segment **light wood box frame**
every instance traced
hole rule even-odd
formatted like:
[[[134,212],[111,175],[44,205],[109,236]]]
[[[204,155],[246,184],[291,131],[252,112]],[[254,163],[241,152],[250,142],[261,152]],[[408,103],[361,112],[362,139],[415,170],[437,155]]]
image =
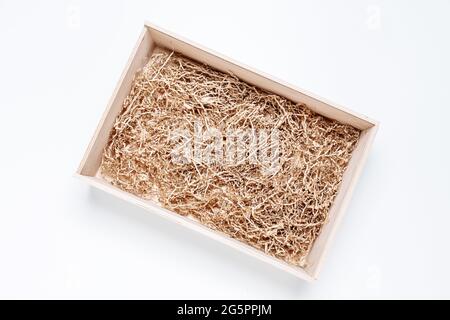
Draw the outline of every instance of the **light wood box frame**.
[[[251,68],[154,25],[145,22],[143,30],[124,70],[77,171],[76,176],[86,181],[91,185],[170,220],[185,226],[218,241],[237,249],[307,281],[316,279],[323,262],[325,254],[329,247],[347,206],[356,183],[363,167],[378,127],[378,122],[291,85],[264,73]],[[115,120],[122,108],[122,103],[129,92],[136,72],[146,64],[153,50],[157,46],[164,47],[181,53],[186,56],[209,65],[224,72],[231,73],[250,84],[283,96],[295,102],[305,103],[309,108],[322,115],[353,126],[363,131],[344,175],[339,191],[329,212],[329,220],[316,240],[307,259],[307,266],[303,268],[294,266],[223,234],[210,229],[191,219],[177,214],[161,207],[154,202],[142,199],[119,189],[104,181],[99,175],[99,170],[103,150],[106,145]]]

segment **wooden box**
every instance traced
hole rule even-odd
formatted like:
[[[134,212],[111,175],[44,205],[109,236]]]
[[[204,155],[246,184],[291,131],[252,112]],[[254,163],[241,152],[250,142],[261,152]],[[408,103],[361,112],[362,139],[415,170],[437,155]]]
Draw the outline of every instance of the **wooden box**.
[[[331,242],[350,199],[354,187],[363,167],[378,126],[377,122],[279,80],[271,76],[255,70],[151,24],[146,23],[122,75],[77,171],[76,175],[90,184],[127,201],[180,224],[248,254],[305,280],[312,280],[317,278],[320,269],[326,252]],[[165,209],[149,200],[145,200],[116,188],[101,178],[99,172],[103,150],[108,141],[109,134],[116,118],[121,111],[123,101],[128,94],[136,72],[146,64],[155,47],[163,47],[180,53],[194,60],[205,63],[218,70],[236,75],[240,79],[250,84],[285,97],[295,102],[305,103],[312,110],[326,117],[354,126],[362,131],[359,141],[346,170],[338,193],[329,213],[329,218],[315,242],[307,258],[307,267],[303,268],[294,266],[243,243],[206,227],[191,219]]]

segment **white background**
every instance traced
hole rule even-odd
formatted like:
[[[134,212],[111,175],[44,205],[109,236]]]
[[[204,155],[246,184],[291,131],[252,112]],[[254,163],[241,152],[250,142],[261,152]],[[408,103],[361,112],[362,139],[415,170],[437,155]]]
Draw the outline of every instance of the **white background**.
[[[450,1],[444,1],[245,1],[65,1],[0,1],[0,178],[0,298],[282,298],[293,299],[316,298],[450,298],[450,204],[449,135],[450,97]],[[235,251],[90,187],[72,177],[141,30],[145,19],[242,62],[380,121],[381,127],[350,205],[317,282],[309,284]]]

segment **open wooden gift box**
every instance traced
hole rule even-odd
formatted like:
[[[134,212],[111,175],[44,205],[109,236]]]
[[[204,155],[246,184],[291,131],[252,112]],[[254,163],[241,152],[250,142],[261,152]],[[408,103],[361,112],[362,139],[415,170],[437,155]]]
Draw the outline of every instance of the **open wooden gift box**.
[[[250,68],[153,25],[145,24],[144,28],[121,77],[78,169],[76,175],[96,187],[162,216],[228,245],[303,279],[310,280],[317,278],[325,253],[331,242],[350,199],[352,192],[362,168],[377,130],[377,122],[290,85],[263,73]],[[271,256],[244,243],[209,228],[192,219],[164,209],[154,202],[140,198],[117,188],[107,182],[100,176],[99,172],[103,151],[108,142],[109,135],[116,119],[122,109],[123,102],[129,92],[135,75],[148,61],[155,47],[161,47],[178,52],[194,60],[201,62],[226,73],[231,73],[247,83],[285,97],[295,102],[304,103],[311,109],[321,115],[352,126],[361,130],[360,138],[345,173],[337,195],[330,210],[328,222],[324,226],[307,257],[307,266],[303,268],[292,265]]]

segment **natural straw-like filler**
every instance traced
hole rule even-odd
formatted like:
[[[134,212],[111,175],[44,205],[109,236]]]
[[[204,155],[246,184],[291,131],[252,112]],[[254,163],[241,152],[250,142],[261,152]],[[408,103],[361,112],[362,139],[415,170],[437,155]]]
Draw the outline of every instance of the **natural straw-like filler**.
[[[130,92],[116,121],[103,155],[101,173],[104,178],[117,187],[146,199],[152,199],[167,209],[192,218],[213,229],[219,231],[294,265],[304,266],[308,252],[327,220],[329,210],[336,195],[344,173],[361,132],[352,126],[331,120],[313,112],[305,105],[295,103],[285,98],[250,85],[229,74],[218,71],[173,52],[157,49],[141,72],[136,75]],[[236,142],[236,132],[245,133],[240,141]],[[263,153],[267,161],[261,161]]]

